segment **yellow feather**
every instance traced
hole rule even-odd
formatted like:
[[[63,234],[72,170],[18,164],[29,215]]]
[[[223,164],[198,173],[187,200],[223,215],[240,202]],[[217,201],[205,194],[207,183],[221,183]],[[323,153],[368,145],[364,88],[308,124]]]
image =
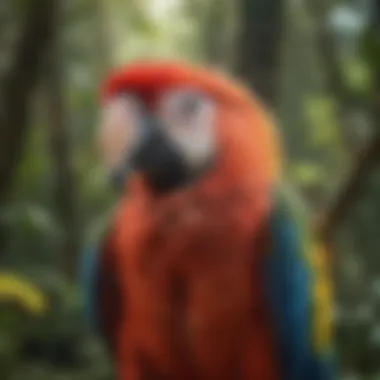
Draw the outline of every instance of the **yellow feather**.
[[[313,296],[313,341],[315,349],[319,352],[324,352],[330,349],[332,340],[333,331],[332,327],[333,323],[333,297],[332,284],[329,271],[327,259],[327,253],[324,245],[320,243],[313,244],[310,260],[314,277]]]

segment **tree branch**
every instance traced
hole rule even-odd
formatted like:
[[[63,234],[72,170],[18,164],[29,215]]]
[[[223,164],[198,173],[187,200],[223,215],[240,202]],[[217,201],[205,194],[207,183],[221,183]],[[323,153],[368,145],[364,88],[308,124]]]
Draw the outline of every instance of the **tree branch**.
[[[341,187],[336,196],[332,201],[325,214],[320,229],[320,234],[325,241],[331,241],[333,235],[350,210],[356,202],[361,194],[363,186],[370,175],[380,162],[380,134],[378,133],[359,156],[345,183]]]
[[[54,29],[56,6],[56,0],[35,0],[27,2],[27,9],[25,13],[25,21],[12,65],[3,82],[2,96],[3,100],[0,126],[0,204],[6,200],[11,190],[11,183],[16,166],[23,147],[28,123],[29,105],[38,76],[41,60],[51,40]]]
[[[380,71],[374,66],[374,81],[375,85],[373,90],[372,97],[371,117],[373,122],[374,135],[371,140],[358,156],[352,169],[335,197],[327,208],[320,227],[320,234],[325,241],[331,241],[334,234],[341,223],[360,197],[364,184],[380,163]],[[349,91],[345,86],[336,58],[336,52],[331,39],[327,39],[327,43],[322,51],[332,89],[340,104],[341,110],[349,111],[350,101]],[[377,38],[380,39],[380,33],[375,31],[378,29],[370,27],[370,31],[377,34]],[[380,14],[380,3],[377,3],[378,14]]]
[[[320,61],[323,67],[326,78],[326,84],[331,95],[333,95],[336,102],[336,116],[341,125],[340,131],[346,147],[349,150],[353,150],[358,153],[363,143],[362,139],[358,139],[355,130],[355,125],[351,125],[351,119],[354,123],[355,112],[366,107],[363,101],[348,85],[344,77],[340,61],[337,54],[337,50],[334,38],[330,31],[322,24],[317,34],[317,46],[319,53]]]

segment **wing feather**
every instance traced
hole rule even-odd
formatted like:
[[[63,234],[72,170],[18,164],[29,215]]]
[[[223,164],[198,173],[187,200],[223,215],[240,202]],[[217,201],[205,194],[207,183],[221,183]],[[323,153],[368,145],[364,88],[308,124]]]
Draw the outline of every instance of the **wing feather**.
[[[303,210],[295,204],[285,191],[278,195],[277,202],[270,223],[270,242],[271,248],[266,262],[268,294],[271,302],[275,326],[279,342],[284,371],[284,380],[330,380],[335,378],[334,361],[332,339],[332,294],[328,271],[321,245],[317,245],[311,234],[310,225]]]
[[[85,312],[87,319],[93,328],[103,337],[112,353],[115,351],[116,339],[122,316],[122,306],[123,300],[118,281],[117,265],[116,260],[114,235],[109,231],[106,235],[103,242],[97,246],[92,246],[85,251],[82,263],[81,277],[84,294],[84,298]]]

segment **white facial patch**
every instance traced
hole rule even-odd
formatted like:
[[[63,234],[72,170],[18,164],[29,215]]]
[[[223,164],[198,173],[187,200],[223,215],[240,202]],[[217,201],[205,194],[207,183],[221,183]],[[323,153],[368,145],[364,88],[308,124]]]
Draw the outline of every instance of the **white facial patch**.
[[[131,96],[121,96],[112,99],[106,104],[102,111],[99,133],[100,150],[106,167],[111,170],[118,166],[122,160],[124,155],[128,152],[135,143],[138,136],[139,123],[141,116],[138,101]]]
[[[164,132],[181,154],[190,168],[195,169],[202,167],[215,154],[215,105],[213,101],[198,91],[191,89],[180,89],[169,91],[163,95],[159,104],[158,112]]]

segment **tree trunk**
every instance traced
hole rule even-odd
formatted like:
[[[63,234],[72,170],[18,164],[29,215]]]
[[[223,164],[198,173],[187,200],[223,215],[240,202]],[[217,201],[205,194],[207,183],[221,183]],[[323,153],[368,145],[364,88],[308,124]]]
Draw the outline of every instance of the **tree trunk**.
[[[61,31],[62,19],[62,8],[59,11],[59,17],[56,23],[55,43],[49,51],[46,68],[46,95],[48,110],[48,125],[50,133],[50,143],[55,177],[55,201],[56,209],[61,228],[63,232],[62,239],[59,243],[58,251],[60,264],[66,274],[71,278],[75,273],[76,264],[80,244],[78,220],[78,205],[75,188],[75,174],[73,168],[70,135],[68,125],[68,118],[69,112],[65,95],[65,78],[66,74],[63,65],[64,59],[62,56],[62,35]]]
[[[108,8],[109,4],[107,4],[102,0],[95,0],[95,20],[94,27],[96,28],[97,36],[97,47],[99,54],[98,65],[98,69],[100,80],[103,80],[109,69],[113,67],[113,63],[112,40],[109,31],[109,10]]]
[[[5,74],[1,89],[2,104],[0,118],[0,205],[4,204],[10,195],[13,177],[16,170],[19,158],[23,148],[28,125],[28,117],[34,88],[37,82],[41,61],[46,50],[51,43],[54,32],[54,27],[56,20],[57,0],[34,0],[26,3],[25,19],[21,34],[10,71]]]
[[[192,10],[192,18],[197,22],[200,35],[201,45],[201,56],[206,62],[216,67],[228,70],[233,69],[234,65],[235,52],[236,24],[236,3],[229,0],[213,0],[205,2],[199,1],[190,3]]]
[[[240,23],[240,31],[238,32],[235,70],[237,75],[250,85],[253,90],[271,107],[276,108],[279,83],[279,77],[280,55],[282,43],[282,27],[286,2],[285,0],[239,0],[238,7],[238,11]]]

